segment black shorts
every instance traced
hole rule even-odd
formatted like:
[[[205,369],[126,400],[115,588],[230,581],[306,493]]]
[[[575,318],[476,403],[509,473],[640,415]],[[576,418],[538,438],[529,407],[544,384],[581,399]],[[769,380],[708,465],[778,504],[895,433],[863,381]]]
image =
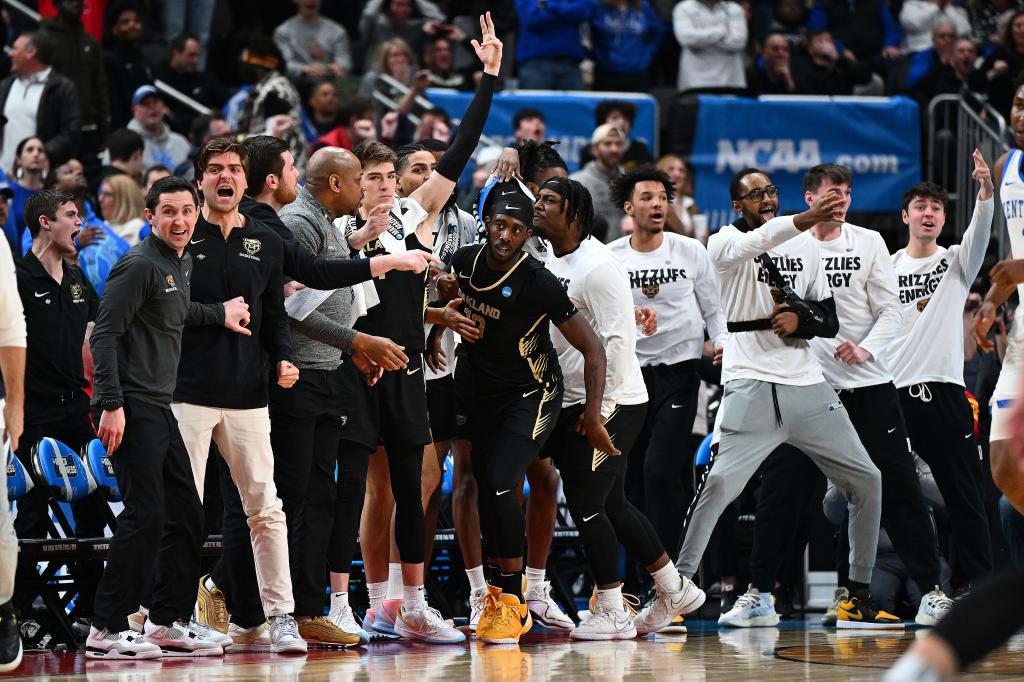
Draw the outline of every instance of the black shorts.
[[[456,432],[456,390],[454,377],[450,374],[439,378],[426,381],[426,389],[429,423],[433,441],[438,442],[448,440],[454,437]]]
[[[563,409],[553,432],[540,457],[551,457],[558,469],[598,471],[624,475],[627,464],[627,455],[643,427],[648,403],[634,405],[618,405],[604,425],[613,443],[622,454],[613,457],[596,451],[585,437],[576,431],[576,424],[584,409],[584,404],[573,405]]]
[[[545,388],[539,387],[513,390],[489,395],[479,393],[472,409],[468,411],[466,426],[475,451],[487,451],[494,440],[513,434],[523,436],[534,441],[542,449],[552,433],[559,418],[563,391],[561,383],[554,383]]]
[[[427,401],[421,352],[412,352],[407,368],[401,370],[384,372],[378,383],[369,389],[370,407],[370,418],[373,432],[387,450],[405,450],[424,446],[430,442]]]

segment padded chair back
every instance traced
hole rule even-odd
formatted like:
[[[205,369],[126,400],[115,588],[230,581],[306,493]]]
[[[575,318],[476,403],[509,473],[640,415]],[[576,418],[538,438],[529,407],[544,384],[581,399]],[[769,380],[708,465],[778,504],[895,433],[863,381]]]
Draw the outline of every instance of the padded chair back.
[[[94,490],[85,467],[77,454],[67,445],[53,438],[45,437],[34,446],[31,456],[33,473],[38,484],[44,486],[55,500],[62,502],[73,502],[82,499]]]
[[[123,501],[111,462],[100,439],[96,438],[92,440],[83,447],[81,458],[85,465],[91,488],[100,491],[107,501],[116,502]]]
[[[6,441],[3,450],[5,464],[8,501],[15,502],[23,498],[34,486],[34,482],[21,462],[10,447],[10,442]]]

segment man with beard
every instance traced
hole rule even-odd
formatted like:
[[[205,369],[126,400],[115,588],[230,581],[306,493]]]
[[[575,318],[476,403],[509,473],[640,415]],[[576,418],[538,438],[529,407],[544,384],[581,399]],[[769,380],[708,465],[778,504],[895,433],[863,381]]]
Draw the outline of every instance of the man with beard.
[[[650,632],[650,625],[698,609],[706,597],[689,579],[680,577],[664,549],[652,524],[625,498],[626,459],[594,448],[578,430],[587,397],[586,358],[557,329],[552,339],[563,374],[565,390],[558,419],[542,454],[552,457],[562,476],[566,500],[581,535],[595,580],[596,598],[591,609],[592,616],[569,634],[572,639],[591,640],[627,639]],[[533,225],[551,244],[545,263],[563,287],[582,318],[593,330],[607,353],[606,377],[600,414],[614,446],[627,453],[643,427],[647,405],[647,392],[636,352],[636,322],[628,274],[615,253],[590,236],[593,208],[588,191],[579,182],[555,177],[541,187],[534,211]],[[645,566],[656,583],[657,598],[634,621],[623,606],[619,568],[620,541]],[[658,188],[640,187],[640,194],[648,198],[653,189],[667,206],[668,181],[658,178]]]
[[[613,196],[634,222],[634,234],[613,241],[608,246],[628,271],[634,304],[652,306],[658,315],[658,329],[653,335],[637,338],[636,348],[650,400],[644,425],[629,456],[630,494],[654,525],[662,544],[674,553],[678,548],[682,519],[693,493],[690,471],[691,458],[680,458],[680,444],[688,441],[696,414],[701,380],[698,370],[704,347],[705,327],[716,351],[721,351],[726,339],[726,324],[720,297],[718,275],[704,246],[698,240],[665,231],[672,186],[666,174],[649,167],[627,172],[612,182]]]
[[[595,129],[591,138],[591,148],[594,159],[572,174],[570,178],[579,182],[587,188],[593,198],[596,219],[594,235],[599,241],[606,242],[609,238],[617,237],[617,230],[623,215],[622,205],[616,205],[612,198],[610,184],[612,180],[624,172],[621,165],[628,137],[621,129],[610,123],[604,123]]]
[[[818,223],[836,221],[846,200],[836,192],[828,193],[802,214],[776,217],[778,188],[763,171],[750,168],[739,171],[730,182],[730,195],[741,218],[711,237],[708,250],[722,280],[722,295],[730,332],[723,355],[723,381],[725,391],[714,432],[719,436],[718,450],[684,523],[685,538],[676,565],[683,577],[694,575],[719,516],[773,450],[786,442],[805,451],[850,500],[851,598],[840,607],[852,622],[866,628],[903,627],[898,618],[876,609],[869,591],[879,532],[881,484],[879,471],[871,462],[835,392],[826,383],[805,339],[836,336],[840,326],[817,247],[812,241],[793,239]]]

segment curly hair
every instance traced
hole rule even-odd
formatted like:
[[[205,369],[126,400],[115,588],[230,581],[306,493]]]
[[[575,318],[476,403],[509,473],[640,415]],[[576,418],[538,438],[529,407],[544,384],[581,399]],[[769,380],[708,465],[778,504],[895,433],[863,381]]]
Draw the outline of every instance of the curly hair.
[[[568,171],[567,165],[555,148],[559,141],[547,141],[540,143],[528,139],[518,144],[516,148],[519,156],[520,170],[525,181],[536,183],[542,172],[553,167],[559,167]]]
[[[674,193],[673,186],[666,173],[650,165],[645,165],[629,171],[615,178],[611,182],[612,201],[616,206],[621,207],[627,202],[632,200],[633,193],[636,185],[642,182],[657,182],[663,185],[670,203]]]

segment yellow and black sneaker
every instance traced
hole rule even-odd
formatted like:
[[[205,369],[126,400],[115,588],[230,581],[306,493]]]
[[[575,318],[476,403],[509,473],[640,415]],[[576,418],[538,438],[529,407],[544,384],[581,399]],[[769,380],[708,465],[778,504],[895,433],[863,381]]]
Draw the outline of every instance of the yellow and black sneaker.
[[[854,595],[839,603],[836,625],[838,629],[854,629],[899,630],[904,629],[904,622],[899,618],[878,608],[869,593],[861,596]]]

